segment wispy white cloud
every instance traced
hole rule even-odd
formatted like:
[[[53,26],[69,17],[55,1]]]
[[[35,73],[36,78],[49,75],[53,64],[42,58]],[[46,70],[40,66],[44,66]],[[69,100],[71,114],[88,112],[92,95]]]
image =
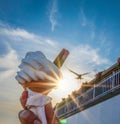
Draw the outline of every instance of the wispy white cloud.
[[[23,29],[17,28],[18,29],[10,28],[2,28],[0,31],[1,34],[3,34],[14,37],[19,37],[29,39],[34,39],[36,36],[35,35],[31,33],[31,34]]]
[[[10,39],[12,39],[12,40],[17,42],[18,41],[22,41],[27,42],[25,41],[29,42],[27,41],[32,42],[39,44],[46,44],[51,45],[51,43],[53,47],[55,45],[53,41],[51,40],[49,40],[49,43],[47,38],[44,38],[40,36],[36,35],[33,33],[31,33],[23,29],[18,28],[4,27],[0,27],[0,35],[5,36]]]
[[[100,46],[102,49],[105,49],[104,52],[105,55],[110,56],[110,54],[113,48],[113,45],[109,38],[105,32],[104,29],[100,32],[100,33],[98,37],[99,38]],[[107,48],[107,49],[106,50],[106,48]]]
[[[71,49],[71,53],[67,61],[67,66],[68,66],[73,69],[77,71],[78,73],[91,72],[93,72],[89,75],[89,79],[95,78],[94,77],[95,74],[93,70],[101,71],[107,67],[111,63],[109,59],[106,58],[102,55],[100,55],[99,50],[99,48],[91,48],[93,47],[87,44],[85,45],[80,44],[82,45],[76,46],[78,47],[74,47]]]
[[[25,52],[30,51],[35,51],[40,50],[46,53],[48,53],[51,58],[52,58],[51,54],[49,53],[54,53],[55,55],[55,51],[60,49],[57,42],[49,38],[45,37],[39,35],[39,36],[24,29],[18,28],[14,28],[8,25],[9,26],[5,25],[4,22],[2,25],[4,24],[4,26],[1,26],[0,27],[0,41],[4,43],[5,44],[10,43],[8,44],[12,44],[10,45],[15,48],[18,53],[18,49],[19,50],[21,54],[25,54]],[[7,46],[6,46],[7,48],[9,47]]]
[[[21,89],[18,85],[18,84],[15,80],[14,78],[16,74],[17,69],[18,69],[17,67],[19,63],[18,55],[17,55],[16,51],[9,46],[8,45],[9,50],[7,54],[0,56],[0,68],[4,68],[2,69],[4,70],[0,71],[0,122],[3,123],[7,123],[12,124],[14,122],[17,124],[19,123],[19,121],[17,117],[17,114],[20,109],[19,96],[20,98]],[[6,119],[7,117],[7,121]]]
[[[58,23],[57,21],[57,17],[56,19],[58,12],[58,1],[57,0],[53,0],[50,12],[49,19],[49,20],[51,24],[51,29],[53,32],[55,28]]]
[[[89,25],[91,32],[91,39],[94,39],[96,34],[95,31],[96,26],[95,26],[94,22],[90,22]]]
[[[99,52],[99,48],[91,48],[93,47],[87,44],[85,45],[80,44],[82,45],[80,45],[76,47],[72,50],[73,54],[77,55],[74,53],[76,52],[77,54],[78,57],[79,55],[79,59],[78,60],[82,61],[86,61],[88,64],[88,62],[91,63],[91,62],[97,64],[95,65],[106,64],[108,63],[108,60],[105,58],[102,59],[101,55],[100,57],[98,50]],[[76,55],[75,57],[77,58]]]
[[[11,68],[16,66],[18,63],[18,57],[16,53],[13,49],[11,49],[8,54],[4,55],[6,56],[1,56],[0,59],[0,67],[5,67],[9,69],[11,69]]]
[[[88,27],[90,29],[90,33],[91,39],[94,39],[95,37],[95,33],[96,35],[95,31],[96,25],[95,27],[94,20],[89,20],[86,15],[83,8],[81,8],[80,13],[80,20],[81,26],[86,27]]]
[[[94,14],[92,18],[92,15],[91,18],[87,18],[89,17],[87,16],[84,9],[82,8],[81,7],[80,14],[80,23],[83,28],[85,28],[87,33],[86,33],[88,38],[87,40],[91,42],[92,44],[92,42],[96,42],[95,44],[99,45],[99,49],[100,47],[103,51],[104,48],[104,55],[108,56],[109,55],[110,55],[111,50],[113,47],[112,45],[114,44],[110,41],[110,37],[108,35],[108,31],[107,33],[106,28],[102,28],[102,29],[97,26],[99,25],[96,25],[95,20],[97,18],[97,14],[96,17]]]
[[[9,25],[8,24],[3,22],[3,21],[0,20],[0,28],[3,27],[9,27]]]
[[[9,77],[15,73],[17,69],[17,67],[19,63],[19,61],[17,53],[14,51],[16,50],[10,49],[6,55],[0,56],[0,68],[3,68],[3,71],[0,72],[0,81],[4,80],[5,78]]]
[[[83,9],[82,8],[80,12],[81,18],[81,24],[82,26],[86,26],[88,23],[88,21],[86,17]]]

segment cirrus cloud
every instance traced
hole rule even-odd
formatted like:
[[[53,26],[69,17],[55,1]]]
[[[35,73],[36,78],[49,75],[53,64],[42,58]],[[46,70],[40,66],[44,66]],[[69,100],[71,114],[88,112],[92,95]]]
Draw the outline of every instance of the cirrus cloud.
[[[57,18],[58,11],[58,7],[57,3],[58,1],[57,0],[53,0],[50,12],[49,19],[49,20],[51,24],[51,28],[52,32],[53,32],[57,24],[58,24],[57,20],[56,16]]]

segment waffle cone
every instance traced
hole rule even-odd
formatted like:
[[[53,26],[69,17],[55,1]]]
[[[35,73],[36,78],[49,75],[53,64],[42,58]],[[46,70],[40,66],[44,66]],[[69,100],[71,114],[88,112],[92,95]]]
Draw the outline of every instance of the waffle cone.
[[[31,81],[33,82],[27,82],[22,85],[25,89],[28,88],[33,91],[35,92],[42,93],[49,93],[53,88],[57,87],[57,84],[56,83],[48,82],[50,83],[41,81],[39,82],[40,81],[35,82]]]

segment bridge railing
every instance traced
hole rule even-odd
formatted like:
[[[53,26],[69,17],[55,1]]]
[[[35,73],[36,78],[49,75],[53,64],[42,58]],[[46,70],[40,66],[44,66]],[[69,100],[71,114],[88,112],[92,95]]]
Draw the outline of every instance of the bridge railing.
[[[113,92],[117,89],[120,88],[120,70],[118,70],[114,72],[111,75],[107,76],[107,77],[96,84],[95,83],[93,88],[91,88],[85,92],[86,93],[81,94],[72,100],[68,102],[67,102],[61,106],[62,107],[57,108],[56,114],[58,118],[60,118],[64,116],[65,115],[70,114],[70,113],[75,111],[76,110],[77,110],[86,105],[93,102],[98,99],[104,96],[110,94],[108,93]]]

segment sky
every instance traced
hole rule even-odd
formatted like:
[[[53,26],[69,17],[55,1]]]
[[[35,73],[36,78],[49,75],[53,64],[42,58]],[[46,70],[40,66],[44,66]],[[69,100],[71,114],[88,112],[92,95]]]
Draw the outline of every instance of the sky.
[[[20,124],[16,114],[22,109],[19,102],[19,98],[21,93],[23,89],[17,82],[14,78],[18,70],[18,66],[21,60],[27,52],[32,51],[41,51],[45,54],[47,58],[53,61],[62,48],[65,48],[71,52],[61,69],[61,71],[65,80],[63,86],[58,89],[54,90],[49,94],[53,99],[53,104],[59,102],[62,98],[66,97],[73,91],[79,89],[81,82],[75,79],[75,75],[70,73],[67,68],[70,68],[78,73],[91,72],[90,74],[85,76],[83,81],[90,80],[94,77],[95,73],[96,73],[107,68],[116,62],[117,58],[120,57],[120,37],[119,39],[120,31],[120,0],[0,0],[0,124]]]

